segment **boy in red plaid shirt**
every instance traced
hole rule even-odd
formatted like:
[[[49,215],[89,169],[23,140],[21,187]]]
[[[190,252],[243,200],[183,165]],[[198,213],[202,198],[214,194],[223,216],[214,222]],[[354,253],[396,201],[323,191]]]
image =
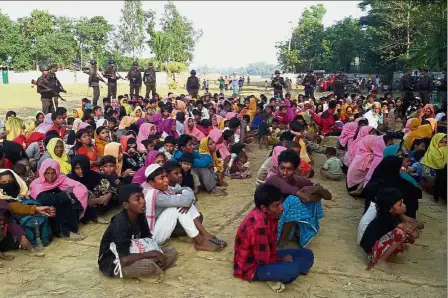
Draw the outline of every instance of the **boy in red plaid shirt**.
[[[256,207],[248,214],[241,224],[238,230],[235,238],[234,271],[234,276],[245,280],[266,281],[273,291],[280,292],[285,289],[284,283],[289,283],[297,279],[300,274],[306,274],[314,263],[314,256],[311,250],[305,248],[277,250],[276,244],[277,240],[277,232],[278,220],[283,212],[282,197],[278,188],[272,185],[268,185],[264,184],[259,186],[255,192],[254,198]]]

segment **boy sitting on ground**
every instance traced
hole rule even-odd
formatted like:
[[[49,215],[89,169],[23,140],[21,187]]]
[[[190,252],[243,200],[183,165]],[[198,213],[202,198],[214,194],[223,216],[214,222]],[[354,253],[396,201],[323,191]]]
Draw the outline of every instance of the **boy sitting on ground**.
[[[118,276],[128,278],[159,275],[164,270],[168,269],[177,260],[177,253],[174,247],[166,246],[160,249],[152,240],[152,238],[145,215],[145,209],[146,205],[143,193],[143,189],[138,185],[134,184],[130,184],[119,189],[118,199],[124,210],[113,217],[101,240],[98,262],[99,268],[105,276]],[[145,239],[144,243],[150,243],[154,244],[152,250],[136,253],[131,253],[132,246],[136,246],[139,239]]]
[[[336,148],[332,147],[327,147],[325,153],[327,157],[326,161],[320,170],[320,173],[323,177],[325,179],[337,181],[341,179],[343,175],[342,168],[342,163],[340,159],[336,156],[337,152]]]
[[[188,153],[184,153],[180,159],[181,170],[182,174],[182,179],[181,186],[186,187],[188,187],[194,191],[194,194],[197,194],[199,192],[200,180],[198,176],[195,172],[191,170],[193,165],[194,159],[194,158],[193,154]]]
[[[235,238],[234,271],[234,276],[244,280],[255,281],[266,281],[272,290],[276,292],[282,292],[285,288],[284,284],[292,282],[297,279],[300,274],[306,274],[312,266],[314,262],[314,256],[311,250],[305,248],[277,250],[276,244],[277,240],[277,230],[278,220],[283,212],[282,199],[279,189],[272,185],[263,184],[256,189],[254,197],[256,206],[246,217],[241,224],[238,230]]]

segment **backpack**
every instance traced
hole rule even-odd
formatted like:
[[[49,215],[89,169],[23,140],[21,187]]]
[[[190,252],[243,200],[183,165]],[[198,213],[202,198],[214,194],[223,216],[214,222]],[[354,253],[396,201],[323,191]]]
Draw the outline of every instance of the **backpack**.
[[[52,232],[48,220],[47,216],[39,214],[35,215],[28,215],[21,218],[19,222],[22,228],[24,229],[26,238],[30,241],[33,246],[40,246],[39,239],[43,246],[48,246],[52,240]],[[23,200],[22,203],[28,205],[38,205],[37,201],[31,200]]]

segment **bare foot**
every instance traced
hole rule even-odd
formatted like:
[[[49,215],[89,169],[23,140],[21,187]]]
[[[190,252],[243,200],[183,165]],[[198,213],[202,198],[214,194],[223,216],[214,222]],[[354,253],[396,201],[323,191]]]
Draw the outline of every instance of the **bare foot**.
[[[98,216],[94,221],[95,223],[102,224],[109,224],[109,220],[101,216]]]
[[[69,237],[66,237],[66,240],[73,241],[80,241],[86,238],[86,236],[71,232],[70,233]]]
[[[224,248],[220,246],[215,244],[208,240],[207,240],[203,242],[205,243],[197,243],[195,244],[195,248],[198,250],[202,250],[206,251],[217,252],[221,251]]]
[[[266,283],[270,288],[273,291],[277,293],[281,293],[285,289],[285,285],[282,282],[278,281],[266,281]]]
[[[380,261],[376,263],[373,268],[384,272],[390,274],[391,269],[389,265],[385,262],[384,261]]]
[[[0,252],[0,260],[11,261],[14,259],[14,256],[3,254],[5,253]]]
[[[226,192],[223,190],[221,190],[215,187],[210,193],[211,194],[217,196],[227,196],[227,192]]]
[[[36,257],[44,257],[45,255],[45,253],[41,251],[37,250],[34,248],[32,248],[29,253],[29,256]]]

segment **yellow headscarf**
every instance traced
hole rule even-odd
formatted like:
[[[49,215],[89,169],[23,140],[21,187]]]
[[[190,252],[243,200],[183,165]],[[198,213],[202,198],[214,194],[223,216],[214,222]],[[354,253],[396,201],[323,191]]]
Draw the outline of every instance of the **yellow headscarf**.
[[[137,119],[142,118],[146,117],[145,116],[145,112],[143,112],[142,108],[139,106],[137,106],[131,114],[131,117],[133,117]],[[141,116],[139,117],[136,116],[136,113],[139,109],[141,113]]]
[[[430,124],[420,125],[415,130],[411,120],[411,126],[410,124],[411,131],[408,132],[403,138],[404,144],[406,151],[409,151],[415,139],[430,138],[431,138],[433,132],[432,127]],[[421,119],[417,119],[415,120],[419,120]]]
[[[84,113],[81,108],[74,108],[73,111],[73,117],[76,119],[82,119],[84,115]],[[77,117],[75,116],[75,112],[77,113]]]
[[[22,133],[24,122],[22,119],[12,116],[11,115],[5,123],[5,131],[7,131],[7,135],[6,139],[9,141],[12,141]]]
[[[108,141],[104,141],[100,139],[99,138],[96,132],[96,130],[94,134],[95,145],[97,149],[98,155],[101,157],[105,156],[104,155],[105,146],[109,143]]]
[[[126,117],[123,117],[119,125],[119,129],[124,129],[135,123],[137,120],[137,118],[129,116],[124,116]]]
[[[222,173],[224,172],[223,161],[217,157],[216,152],[211,153],[209,150],[208,145],[209,137],[204,137],[200,142],[199,149],[199,153],[211,155],[213,160],[213,164],[217,171],[217,172]]]
[[[112,143],[108,143],[104,148],[104,156],[108,155],[113,156],[116,158],[116,172],[117,176],[121,177],[122,162],[124,161],[120,160],[119,159],[119,154],[121,146],[121,144],[116,142],[110,142]]]
[[[125,110],[127,115],[129,115],[131,112],[131,106],[126,102],[127,103],[123,102],[127,99],[123,98],[120,101],[121,106],[123,106]]]
[[[247,111],[246,114],[250,116],[250,120],[252,121],[254,117],[256,112],[257,104],[255,97],[252,96],[249,101],[249,106]]]
[[[29,191],[28,187],[23,179],[12,170],[8,169],[0,169],[0,173],[8,172],[13,175],[20,189],[19,195],[18,198],[13,198],[5,194],[4,194],[2,190],[0,190],[0,199],[9,200],[19,200],[19,198],[24,198],[28,196],[29,192]]]
[[[443,169],[447,161],[447,146],[439,147],[439,144],[442,138],[446,137],[447,135],[443,133],[438,133],[433,136],[429,148],[420,162],[425,165],[433,169]]]
[[[70,172],[72,168],[67,156],[64,142],[61,139],[57,138],[52,138],[48,143],[46,148],[52,159],[53,159],[59,163],[60,167],[60,172],[65,175],[66,175]],[[64,147],[63,152],[61,157],[56,156],[54,152],[55,147],[58,141],[62,142],[62,143]]]

